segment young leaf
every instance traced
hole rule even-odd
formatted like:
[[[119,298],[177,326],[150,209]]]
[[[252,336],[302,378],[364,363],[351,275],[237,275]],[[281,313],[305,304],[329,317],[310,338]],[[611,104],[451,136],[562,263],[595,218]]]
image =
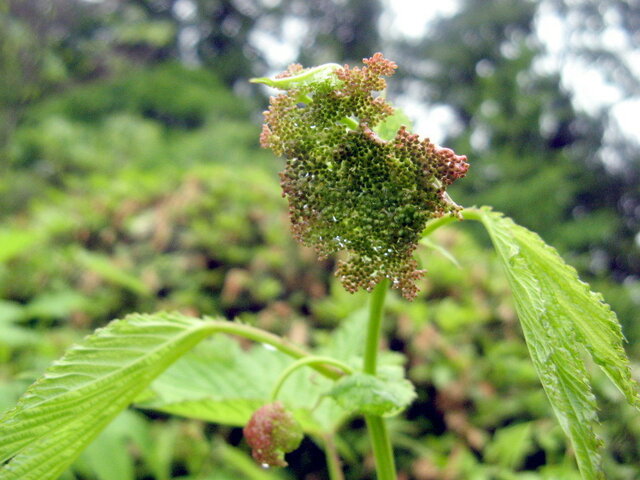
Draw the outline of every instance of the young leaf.
[[[383,120],[383,121],[373,128],[374,132],[381,138],[386,141],[393,140],[398,130],[403,126],[407,128],[412,128],[412,123],[409,117],[404,112],[401,108],[395,107],[393,114]]]
[[[285,90],[294,89],[300,89],[312,84],[320,82],[332,77],[337,69],[343,68],[340,64],[328,63],[319,66],[301,70],[298,74],[282,77],[269,77],[251,78],[250,83],[261,83],[271,87]]]
[[[86,338],[84,342],[70,349],[62,359],[49,368],[42,378],[29,388],[15,408],[0,417],[0,460],[3,464],[0,474],[1,480],[45,480],[57,478],[102,429],[128,405],[156,377],[180,356],[209,334],[216,332],[216,322],[196,319],[174,314],[134,315],[115,321]]]
[[[603,301],[601,296],[590,291],[588,285],[580,281],[575,270],[564,262],[554,249],[545,244],[540,237],[498,213],[485,209],[479,211],[480,219],[488,231],[506,271],[529,350],[541,381],[561,426],[572,442],[583,479],[603,479],[599,463],[599,441],[593,430],[597,422],[596,407],[580,347],[584,347],[626,397],[629,403],[639,406],[638,386],[631,378],[629,363],[622,346],[623,336],[615,315]]]
[[[375,376],[363,373],[349,375],[337,381],[335,385],[329,393],[330,397],[334,398],[342,407],[351,412],[367,415],[386,416],[396,415],[406,408],[416,397],[414,386],[404,378],[402,369],[398,367],[385,367]]]

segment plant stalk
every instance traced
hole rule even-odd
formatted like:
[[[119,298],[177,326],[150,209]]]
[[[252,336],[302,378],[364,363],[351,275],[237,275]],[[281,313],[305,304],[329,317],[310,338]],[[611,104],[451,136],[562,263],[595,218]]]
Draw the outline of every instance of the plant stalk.
[[[461,212],[462,215],[465,220],[473,220],[482,222],[482,209],[476,208],[464,208]]]
[[[353,369],[344,363],[330,357],[312,356],[301,358],[294,362],[284,370],[276,382],[273,388],[270,396],[271,402],[275,402],[279,393],[287,378],[297,370],[305,366],[311,367],[314,365],[329,365],[337,368],[346,374],[350,374],[353,373]]]
[[[306,358],[312,356],[309,352],[283,338],[266,331],[247,325],[235,322],[207,319],[211,325],[211,333],[224,333],[239,336],[260,343],[270,345],[276,349],[294,358],[299,359]],[[323,362],[322,364],[311,363],[309,366],[324,376],[334,380],[341,378],[345,373]]]
[[[384,305],[387,291],[390,285],[389,279],[384,279],[377,285],[371,294],[369,308],[369,318],[367,336],[365,346],[363,372],[372,375],[376,375],[377,371],[377,361]]]
[[[333,436],[333,434],[324,436],[325,452],[329,476],[329,480],[345,480],[341,465],[340,459],[337,450]]]
[[[389,279],[385,279],[378,284],[372,293],[369,308],[369,321],[365,348],[363,369],[364,373],[375,375],[377,371],[378,350],[381,330],[385,297],[390,285]],[[396,480],[396,474],[394,458],[391,444],[384,420],[381,416],[365,415],[366,424],[371,440],[375,461],[378,480]]]

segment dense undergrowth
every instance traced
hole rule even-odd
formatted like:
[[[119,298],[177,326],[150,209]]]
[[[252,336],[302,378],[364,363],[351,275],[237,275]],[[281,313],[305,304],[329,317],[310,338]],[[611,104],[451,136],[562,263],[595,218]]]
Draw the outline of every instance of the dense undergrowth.
[[[0,409],[8,408],[45,367],[83,334],[129,312],[180,311],[196,315],[222,315],[282,333],[302,344],[323,345],[331,341],[330,327],[356,325],[366,296],[345,293],[331,274],[332,264],[318,264],[313,253],[297,247],[289,235],[285,208],[274,173],[280,168],[270,154],[259,151],[255,125],[247,121],[251,107],[227,91],[210,74],[169,65],[149,72],[132,73],[129,78],[76,89],[58,98],[31,108],[12,142],[9,174],[1,181],[0,288]],[[420,283],[421,293],[412,304],[391,296],[388,329],[389,348],[403,355],[420,396],[407,412],[389,422],[397,450],[400,479],[579,479],[560,427],[556,424],[526,350],[503,273],[492,254],[463,231],[444,228],[420,246],[418,257],[429,273]],[[239,430],[132,409],[107,428],[81,457],[66,477],[107,480],[183,478],[196,479],[254,478],[264,479],[287,478],[285,473],[259,470],[250,460]],[[613,388],[594,372],[601,405],[607,479],[632,479],[640,459],[640,428]],[[372,467],[370,458],[360,459],[369,450],[359,420],[343,426],[337,447],[343,459],[347,478],[363,478]],[[298,478],[325,478],[322,453],[307,439],[304,448],[287,458]]]

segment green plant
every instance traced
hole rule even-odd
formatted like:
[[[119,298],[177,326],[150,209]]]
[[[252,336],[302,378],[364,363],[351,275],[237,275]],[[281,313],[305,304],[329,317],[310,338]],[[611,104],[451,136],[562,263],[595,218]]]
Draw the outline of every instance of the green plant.
[[[356,314],[337,328],[325,342],[312,351],[298,347],[282,337],[237,321],[190,317],[179,313],[133,314],[102,328],[71,349],[28,389],[16,406],[1,417],[0,456],[3,462],[0,479],[56,479],[80,453],[120,412],[133,403],[143,408],[235,426],[246,426],[253,413],[271,404],[277,421],[266,421],[267,436],[276,426],[291,425],[292,438],[280,439],[274,455],[256,455],[260,460],[282,465],[282,454],[299,441],[294,423],[326,449],[330,478],[341,479],[337,431],[353,415],[364,415],[369,430],[379,479],[396,479],[393,453],[385,418],[394,416],[411,404],[417,394],[399,364],[398,356],[378,350],[387,291],[393,286],[409,299],[417,295],[416,281],[422,274],[412,256],[418,244],[442,226],[460,219],[480,222],[488,231],[508,279],[533,363],[561,426],[571,440],[583,479],[604,478],[600,466],[595,402],[583,358],[586,350],[633,406],[639,406],[637,387],[631,377],[616,316],[558,255],[536,235],[488,208],[461,208],[448,197],[444,188],[466,172],[466,159],[407,132],[404,118],[374,92],[385,90],[381,76],[393,74],[394,64],[376,53],[362,68],[349,68],[331,64],[306,70],[294,65],[281,78],[256,80],[286,91],[273,101],[261,141],[288,159],[281,181],[290,205],[294,235],[324,256],[346,249],[348,255],[336,270],[347,290],[370,290],[368,315]],[[99,257],[80,256],[92,269],[134,291],[144,290],[144,283],[108,269]],[[243,351],[228,335],[241,336],[257,344]],[[504,434],[505,442],[526,432],[523,428]],[[269,437],[258,445],[271,445]]]

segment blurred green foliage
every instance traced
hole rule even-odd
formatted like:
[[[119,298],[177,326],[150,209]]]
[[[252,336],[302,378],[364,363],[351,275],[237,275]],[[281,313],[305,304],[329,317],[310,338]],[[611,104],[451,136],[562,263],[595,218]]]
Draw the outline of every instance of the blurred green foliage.
[[[4,206],[0,275],[0,352],[5,361],[0,368],[2,406],[8,407],[36,375],[84,332],[132,311],[180,310],[191,313],[232,315],[288,335],[302,343],[323,341],[325,328],[333,327],[362,306],[365,297],[344,292],[312,252],[300,249],[290,238],[273,158],[257,149],[257,127],[247,122],[248,108],[207,73],[167,64],[152,71],[134,72],[129,77],[80,88],[31,108],[12,143],[12,169],[4,188],[12,188],[21,177],[23,202]],[[419,397],[403,417],[392,421],[392,435],[399,448],[400,469],[421,480],[448,474],[452,478],[569,478],[576,475],[574,465],[567,460],[565,440],[552,415],[528,357],[502,273],[490,254],[468,234],[451,227],[441,231],[419,253],[427,272],[420,297],[410,304],[392,296],[388,327],[391,348],[407,354],[410,378],[417,384]],[[243,450],[236,465],[208,443],[219,435],[235,446],[239,441],[237,431],[128,412],[125,432],[118,422],[98,438],[73,469],[80,478],[174,478],[223,467],[231,473],[243,471]],[[625,466],[639,461],[638,432],[628,410],[606,382],[596,383],[604,391],[608,478],[633,479]],[[369,450],[358,424],[342,430],[340,447],[348,478],[362,478],[367,466],[355,460]],[[318,454],[292,454],[291,465],[300,474],[317,470]],[[164,100],[171,89],[180,90],[183,103]],[[107,466],[95,449],[114,452]],[[150,90],[135,86],[154,85]]]
[[[128,2],[108,14],[60,1],[50,22],[35,15],[32,1],[12,2],[13,17],[0,5],[0,409],[8,408],[35,378],[72,343],[91,330],[125,313],[170,310],[235,317],[284,334],[300,344],[323,344],[332,328],[363,306],[366,297],[346,293],[332,277],[333,261],[318,262],[313,252],[298,247],[291,238],[277,179],[278,160],[259,149],[255,106],[226,87],[259,56],[240,56],[255,18],[224,1],[200,50],[210,70],[186,67],[164,59],[175,58],[177,26],[168,8],[158,11],[152,1]],[[407,60],[428,57],[436,62],[440,75],[429,79],[433,101],[454,106],[465,127],[451,144],[471,158],[472,168],[455,200],[493,204],[541,233],[583,269],[590,268],[593,252],[608,247],[613,252],[593,283],[619,313],[633,358],[640,356],[637,283],[616,284],[608,280],[611,264],[633,273],[633,223],[623,223],[615,205],[621,198],[614,179],[582,162],[602,138],[590,119],[576,116],[567,97],[559,94],[559,79],[530,74],[538,48],[523,40],[532,25],[533,2],[468,2],[467,16],[444,26],[434,42],[400,50]],[[406,354],[410,378],[417,386],[418,400],[390,425],[403,478],[420,479],[578,479],[563,433],[556,424],[527,354],[502,271],[472,226],[444,228],[418,251],[427,271],[420,296],[411,304],[392,296],[387,326],[390,349]],[[132,409],[109,427],[81,457],[66,479],[275,479],[287,476],[255,467],[237,430]],[[607,479],[635,480],[640,459],[640,423],[609,383],[593,371],[601,408]],[[351,8],[312,2],[300,14],[314,19],[321,10],[342,20],[345,32],[360,24],[352,43],[369,55],[377,42],[371,26],[379,12],[375,2],[348,2]],[[371,476],[371,460],[362,425],[356,420],[341,430],[338,445],[348,480]],[[323,453],[309,440],[289,460],[297,478],[325,477]],[[350,55],[342,40],[328,48],[314,48],[310,40],[301,51],[308,64],[340,60]],[[488,145],[480,149],[471,137],[475,131],[490,132]],[[325,16],[308,35],[330,36]],[[240,21],[238,38],[222,28],[225,19]],[[580,134],[569,146],[552,143],[568,131]],[[96,34],[106,24],[116,33],[105,41]],[[474,33],[461,44],[454,41],[467,31]],[[541,132],[545,117],[555,129]],[[57,38],[54,27],[68,34]]]

